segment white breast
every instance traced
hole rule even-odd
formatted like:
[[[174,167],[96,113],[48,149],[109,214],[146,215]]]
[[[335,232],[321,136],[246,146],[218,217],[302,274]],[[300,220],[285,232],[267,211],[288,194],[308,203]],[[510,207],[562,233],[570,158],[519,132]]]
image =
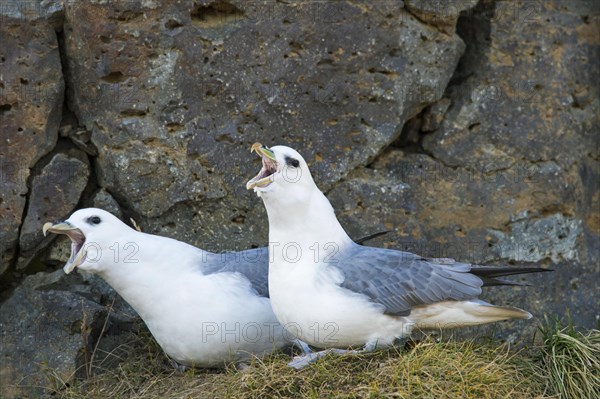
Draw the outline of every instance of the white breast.
[[[413,324],[406,318],[384,315],[382,307],[371,302],[364,296],[339,287],[342,277],[336,269],[328,270],[323,268],[323,264],[308,261],[295,263],[274,260],[270,265],[269,282],[271,303],[276,316],[288,333],[297,337],[313,346],[321,348],[336,347],[361,346],[368,342],[374,341],[383,346],[391,344],[395,338],[408,336]]]
[[[140,315],[163,350],[171,357],[182,364],[204,367],[222,366],[227,362],[247,359],[253,355],[265,354],[283,346],[286,342],[272,309],[268,298],[260,297],[251,291],[248,281],[234,273],[223,273],[204,276],[200,274],[162,274],[160,280],[153,284],[146,274],[146,284],[128,284],[126,289],[119,292]]]

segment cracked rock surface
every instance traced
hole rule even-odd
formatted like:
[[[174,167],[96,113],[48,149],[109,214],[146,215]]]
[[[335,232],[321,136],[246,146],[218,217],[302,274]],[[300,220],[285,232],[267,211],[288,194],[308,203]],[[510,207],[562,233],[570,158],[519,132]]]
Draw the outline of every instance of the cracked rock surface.
[[[60,268],[69,254],[68,238],[42,238],[43,222],[67,217],[75,208],[99,206],[128,221],[131,216],[145,232],[169,236],[212,251],[240,250],[267,244],[266,214],[259,199],[245,189],[245,182],[257,172],[260,164],[249,152],[251,143],[284,144],[297,148],[307,159],[319,187],[328,195],[349,235],[357,238],[383,229],[391,232],[368,244],[484,264],[540,265],[556,271],[524,279],[535,286],[488,290],[483,299],[525,308],[538,317],[563,313],[567,305],[577,327],[597,327],[599,299],[595,282],[600,279],[600,176],[599,9],[592,1],[396,1],[284,2],[212,1],[80,2],[27,0],[4,2],[0,8],[0,310],[0,397],[41,393],[14,385],[14,375],[28,376],[29,386],[43,383],[41,363],[50,365],[68,379],[82,363],[81,331],[82,301],[91,318],[89,344],[97,343],[113,291],[95,279],[61,275]],[[110,338],[102,341],[109,353],[132,328],[134,317],[117,302],[124,315],[111,317]],[[493,333],[510,339],[530,337],[537,324],[531,321],[499,324]],[[38,366],[18,360],[20,355],[35,358]],[[16,338],[29,333],[27,343]]]

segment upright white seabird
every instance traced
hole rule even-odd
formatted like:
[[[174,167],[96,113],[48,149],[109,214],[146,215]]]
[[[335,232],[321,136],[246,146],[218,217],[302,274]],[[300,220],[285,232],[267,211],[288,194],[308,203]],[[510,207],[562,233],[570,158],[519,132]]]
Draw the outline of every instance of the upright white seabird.
[[[320,348],[345,348],[365,345],[365,350],[392,344],[396,339],[408,336],[413,328],[434,329],[475,325],[509,319],[530,319],[532,314],[517,308],[492,305],[478,299],[483,286],[500,285],[523,285],[498,278],[507,275],[543,271],[539,268],[487,267],[457,262],[450,259],[427,259],[411,253],[394,250],[359,246],[350,239],[338,221],[328,200],[315,184],[305,161],[297,151],[285,146],[266,147],[256,142],[251,148],[261,156],[263,166],[259,174],[247,183],[247,189],[254,189],[264,202],[269,218],[269,290],[272,307],[278,319],[290,333],[310,345]],[[313,354],[293,361],[290,366],[301,367],[320,356]]]
[[[186,366],[218,367],[232,361],[244,361],[255,355],[267,354],[287,343],[281,326],[273,313],[268,296],[267,278],[268,256],[266,248],[223,254],[210,253],[174,239],[142,233],[130,228],[113,215],[100,209],[89,208],[76,211],[66,221],[45,224],[42,231],[68,235],[72,242],[71,257],[63,269],[68,274],[76,268],[97,274],[110,284],[140,315],[163,350],[175,361]]]

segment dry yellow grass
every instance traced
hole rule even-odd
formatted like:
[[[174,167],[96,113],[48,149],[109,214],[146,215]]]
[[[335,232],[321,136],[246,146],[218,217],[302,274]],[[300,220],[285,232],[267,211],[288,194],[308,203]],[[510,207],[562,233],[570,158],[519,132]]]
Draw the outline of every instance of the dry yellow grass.
[[[191,370],[185,373],[170,372],[163,356],[154,344],[147,342],[136,350],[136,354],[115,370],[107,370],[94,377],[54,391],[54,396],[67,399],[92,398],[210,398],[218,397],[247,398],[297,397],[306,398],[338,397],[448,398],[528,398],[541,397],[545,384],[528,352],[513,352],[505,344],[495,343],[476,344],[472,342],[438,341],[429,339],[403,348],[393,348],[360,355],[328,356],[300,372],[285,366],[290,357],[282,354],[255,360],[242,371],[232,367],[225,370]]]
[[[93,374],[91,378],[82,379],[66,384],[53,375],[52,370],[45,369],[50,381],[46,388],[53,398],[73,399],[102,398],[266,398],[281,397],[304,398],[472,398],[483,399],[512,398],[563,399],[600,397],[600,331],[592,330],[585,333],[578,331],[569,323],[565,326],[558,322],[547,322],[540,328],[543,346],[516,350],[501,342],[490,339],[461,341],[451,338],[442,340],[427,336],[421,342],[410,342],[405,346],[356,355],[328,356],[301,371],[286,367],[290,356],[279,354],[255,360],[245,368],[239,369],[232,366],[224,370],[189,370],[185,373],[174,371],[168,360],[144,326],[136,340],[113,356],[129,355],[116,367],[106,367],[110,362],[99,360],[88,370]]]

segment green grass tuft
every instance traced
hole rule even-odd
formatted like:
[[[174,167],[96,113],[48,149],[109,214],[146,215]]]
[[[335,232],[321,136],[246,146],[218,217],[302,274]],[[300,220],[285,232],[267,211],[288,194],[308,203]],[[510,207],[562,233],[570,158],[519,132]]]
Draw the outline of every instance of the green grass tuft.
[[[577,398],[586,399],[593,399],[600,398],[600,330],[591,330],[586,333],[575,330],[569,316],[566,326],[557,318],[550,320],[546,317],[544,325],[540,327],[544,344],[542,348],[542,369],[546,373],[550,391],[557,397],[563,399]]]

